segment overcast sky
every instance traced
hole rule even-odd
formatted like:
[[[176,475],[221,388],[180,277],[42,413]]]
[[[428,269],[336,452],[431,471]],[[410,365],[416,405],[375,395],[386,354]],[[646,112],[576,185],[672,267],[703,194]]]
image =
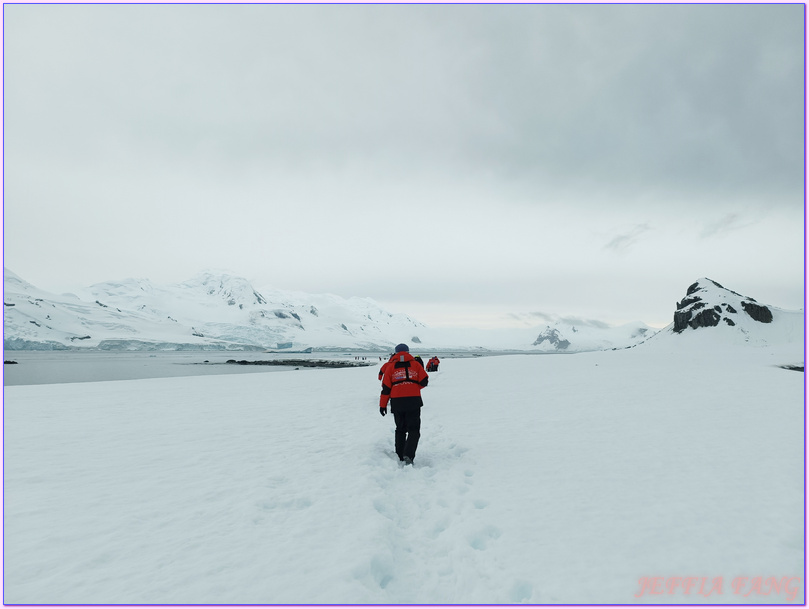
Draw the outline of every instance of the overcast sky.
[[[617,323],[637,320],[662,327],[691,283],[704,275],[764,303],[801,309],[804,291],[804,5],[688,5],[393,5],[4,5],[4,265],[38,287],[58,293],[106,280],[140,276],[161,284],[183,281],[208,268],[228,269],[258,286],[372,298],[394,311],[407,313],[430,325],[459,324],[487,326],[571,316]]]

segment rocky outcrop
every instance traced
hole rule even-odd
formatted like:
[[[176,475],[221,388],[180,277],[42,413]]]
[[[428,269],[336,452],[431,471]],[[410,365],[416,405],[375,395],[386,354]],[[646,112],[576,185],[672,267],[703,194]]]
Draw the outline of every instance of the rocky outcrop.
[[[541,345],[546,341],[558,350],[565,350],[571,345],[570,341],[562,338],[557,329],[548,327],[541,333],[539,335],[533,344],[533,346],[537,346]]]
[[[754,302],[742,301],[741,306],[747,314],[756,321],[763,323],[771,323],[773,320],[772,312],[765,306],[761,306]]]
[[[771,323],[773,319],[772,311],[765,306],[757,304],[754,299],[746,297],[725,288],[713,280],[707,279],[702,279],[689,286],[684,299],[677,303],[676,309],[673,320],[673,332],[680,333],[688,329],[716,327],[723,321],[729,326],[736,326],[739,321],[739,313],[737,308],[732,305],[730,301],[735,302],[744,312],[749,317],[759,323]]]
[[[721,309],[718,311],[714,308],[700,310],[693,306],[692,309],[687,311],[676,311],[674,317],[674,332],[681,332],[689,327],[695,329],[699,327],[710,327],[717,326],[721,319],[720,315]]]

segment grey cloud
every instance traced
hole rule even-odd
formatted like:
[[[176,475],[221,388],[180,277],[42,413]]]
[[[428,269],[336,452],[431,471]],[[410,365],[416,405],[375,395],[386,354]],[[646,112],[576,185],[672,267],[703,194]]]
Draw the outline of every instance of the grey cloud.
[[[648,190],[724,195],[769,189],[792,195],[802,189],[803,13],[798,5],[613,5],[395,6],[175,5],[12,5],[6,8],[6,99],[8,154],[51,148],[57,154],[69,147],[74,158],[104,156],[114,152],[170,158],[209,159],[214,164],[339,163],[351,158],[370,159],[400,167],[443,165],[461,172],[488,170],[503,178],[524,180],[530,188],[636,195]]]
[[[411,298],[523,311],[537,306],[596,318],[610,294],[622,318],[660,298],[660,288],[641,303],[630,301],[616,276],[651,277],[648,261],[625,258],[609,269],[593,268],[598,254],[624,252],[651,235],[666,237],[685,223],[703,237],[738,232],[752,212],[740,212],[740,200],[752,210],[763,201],[794,226],[803,215],[803,7],[799,5],[223,5],[9,4],[4,7],[5,194],[6,248],[10,264],[26,275],[20,259],[59,278],[94,268],[95,280],[165,271],[186,275],[206,266],[229,266],[248,274],[271,268],[281,287],[400,300]],[[705,238],[684,257],[671,238],[654,244],[656,267],[688,284],[703,274],[711,239]],[[789,265],[789,285],[802,278],[802,234],[764,229],[755,234],[774,269]],[[382,260],[394,240],[419,250],[440,249],[440,264],[424,264],[414,278],[389,278]],[[394,205],[435,206],[412,231],[391,220]],[[334,252],[351,244],[362,252],[347,265]],[[749,276],[744,245],[732,259]],[[617,230],[604,235],[604,209]],[[652,308],[665,311],[678,292]]]
[[[545,323],[556,323],[560,322],[574,326],[591,327],[603,329],[611,326],[608,323],[598,320],[572,316],[563,316],[540,312],[530,312],[525,316],[536,319]],[[514,319],[520,319],[520,316],[514,315]]]
[[[511,141],[500,140],[492,162],[523,163],[525,170],[538,170],[546,181],[564,186],[584,175],[602,192],[631,195],[649,190],[720,195],[769,189],[796,195],[802,177],[802,9],[781,11],[772,6],[691,6],[605,6],[545,7],[527,19],[544,42],[538,48],[503,56],[491,66],[502,68],[502,77],[487,91],[491,106],[505,119],[514,137]],[[499,95],[504,88],[513,94]]]
[[[738,230],[754,224],[752,220],[739,213],[728,213],[717,220],[710,222],[704,224],[699,237],[705,238],[709,238],[713,236],[731,231]]]
[[[559,320],[559,316],[540,312],[519,313],[509,313],[503,316],[526,325],[534,325],[538,323],[554,323]]]
[[[638,242],[641,236],[652,229],[648,224],[641,224],[635,226],[627,232],[615,236],[602,248],[608,250],[620,253],[625,251]]]
[[[529,318],[530,317],[536,318],[542,321],[549,322],[553,322],[558,320],[558,315],[554,315],[541,312],[532,312],[528,313]]]

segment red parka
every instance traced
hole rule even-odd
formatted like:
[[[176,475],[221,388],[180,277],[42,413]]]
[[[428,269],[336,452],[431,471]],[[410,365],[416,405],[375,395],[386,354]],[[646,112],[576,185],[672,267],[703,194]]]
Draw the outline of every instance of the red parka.
[[[391,365],[391,362],[393,358],[391,358],[391,360],[387,362],[382,365],[379,371],[378,378],[381,381],[387,368]]]
[[[429,377],[423,366],[407,352],[400,352],[393,357],[385,368],[382,381],[382,390],[380,398],[380,408],[386,408],[390,399],[405,398],[420,398],[422,388],[427,386]]]

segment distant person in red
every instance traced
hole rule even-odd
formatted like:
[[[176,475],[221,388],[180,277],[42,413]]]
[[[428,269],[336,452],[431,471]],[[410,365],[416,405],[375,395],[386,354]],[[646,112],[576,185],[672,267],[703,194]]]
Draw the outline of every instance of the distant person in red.
[[[389,360],[382,365],[379,371],[378,378],[381,381],[383,378],[385,371],[389,366],[393,360],[396,354],[392,354]]]
[[[421,389],[427,386],[429,377],[421,364],[411,355],[407,344],[399,344],[395,349],[395,354],[384,371],[380,401],[380,414],[385,417],[389,401],[396,425],[395,436],[395,450],[400,460],[407,464],[413,464],[420,436],[420,413],[423,402],[421,396]]]
[[[426,370],[429,372],[437,371],[438,370],[438,366],[440,362],[439,358],[437,356],[433,356],[428,362],[428,364]]]

